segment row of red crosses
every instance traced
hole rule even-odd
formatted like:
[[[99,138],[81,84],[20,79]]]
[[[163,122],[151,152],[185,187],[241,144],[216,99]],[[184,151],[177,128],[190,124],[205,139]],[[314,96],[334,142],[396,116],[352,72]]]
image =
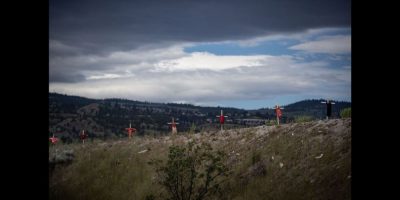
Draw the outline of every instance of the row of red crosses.
[[[221,114],[217,116],[215,116],[219,118],[219,120],[221,127],[221,131],[223,131],[223,127],[225,120],[226,117],[229,117],[223,114],[223,110],[221,110]],[[282,111],[280,110],[284,108],[282,108],[278,105],[276,105],[275,110],[277,118],[277,123],[279,126],[279,120],[282,116]]]
[[[130,122],[130,127],[125,129],[128,131],[128,136],[130,139],[135,131],[136,133],[136,129],[131,127],[131,123]],[[88,134],[85,134],[85,132],[83,129],[82,132],[80,134],[80,139],[81,139],[83,144],[84,144],[86,139],[88,138]],[[58,138],[55,137],[53,133],[53,136],[49,138],[49,140],[52,144],[56,144],[58,142]]]
[[[282,116],[282,111],[280,110],[284,108],[282,108],[278,105],[276,105],[275,110],[277,118],[277,122],[279,126],[279,120]],[[223,110],[221,110],[221,114],[219,116],[215,116],[218,117],[220,119],[221,131],[223,131],[223,127],[225,120],[226,116],[227,118],[228,116],[223,115]]]
[[[87,139],[88,135],[84,133],[86,132],[83,130],[82,131],[80,134],[80,138],[82,141],[84,145],[85,139]],[[54,146],[58,141],[59,139],[54,136],[54,133],[53,136],[49,138],[49,140]]]
[[[282,114],[281,108],[282,109],[284,109],[278,106],[280,105],[276,105],[275,110],[277,118],[277,122],[279,126],[279,119],[281,118]],[[134,132],[136,132],[136,129],[131,127],[131,122],[129,128],[126,128],[126,129],[129,139],[131,138]],[[223,115],[223,111],[221,109],[221,114],[222,115],[216,116],[220,118],[221,130],[223,130],[223,125],[225,121],[225,118],[229,116],[227,116]],[[171,125],[173,133],[177,134],[176,125],[176,124],[180,124],[175,122],[174,123],[174,118],[172,118],[172,123],[167,123]],[[83,130],[80,135],[80,138],[84,145],[85,138],[86,140],[88,136],[89,135],[85,134],[84,130]],[[52,144],[56,144],[58,141],[58,139],[54,137],[54,133],[53,136],[50,138],[48,139],[50,140]]]

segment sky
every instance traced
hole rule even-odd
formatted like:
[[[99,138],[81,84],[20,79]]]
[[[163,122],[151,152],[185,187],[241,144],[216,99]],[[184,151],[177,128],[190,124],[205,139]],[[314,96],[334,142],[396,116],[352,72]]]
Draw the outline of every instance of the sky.
[[[116,0],[112,1],[100,0],[50,0],[49,9],[49,91],[98,99],[109,98],[121,98],[141,101],[171,103],[187,103],[203,106],[217,106],[253,109],[285,105],[306,99],[330,98],[339,101],[351,101],[351,0],[186,0]]]

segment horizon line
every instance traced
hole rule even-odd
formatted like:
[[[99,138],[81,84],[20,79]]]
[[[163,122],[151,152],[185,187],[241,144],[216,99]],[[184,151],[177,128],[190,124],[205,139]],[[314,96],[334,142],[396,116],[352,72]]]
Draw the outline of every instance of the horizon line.
[[[121,100],[134,101],[146,103],[155,104],[168,104],[187,105],[201,107],[220,108],[234,109],[245,110],[252,110],[269,109],[273,109],[273,107],[271,108],[267,107],[263,107],[254,109],[249,109],[233,107],[225,106],[208,106],[196,105],[192,103],[184,103],[164,102],[156,102],[144,100],[145,101],[136,100],[121,98],[114,97],[108,98],[93,98],[82,96],[68,94],[64,93],[64,94],[56,92],[50,92],[49,90],[49,94],[55,94],[68,96],[84,98],[88,99],[104,101],[105,100],[114,100],[112,99]],[[284,107],[293,104],[303,101],[314,100],[327,100],[323,98],[318,98],[320,99],[305,99],[290,103],[283,105],[279,106],[282,107]],[[347,103],[351,103],[351,101],[347,101],[333,100],[335,102]]]

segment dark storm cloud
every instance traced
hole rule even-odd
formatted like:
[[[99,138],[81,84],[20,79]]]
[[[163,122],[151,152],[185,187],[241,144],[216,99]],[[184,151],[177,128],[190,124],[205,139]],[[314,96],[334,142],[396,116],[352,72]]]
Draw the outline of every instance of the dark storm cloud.
[[[65,83],[74,83],[81,82],[85,80],[85,76],[81,74],[71,73],[66,72],[64,73],[54,73],[50,72],[49,81],[49,82],[58,83],[56,82]]]
[[[199,1],[187,0],[162,0],[158,1],[146,0],[141,1],[69,0],[50,0],[50,39],[72,48],[79,49],[79,54],[107,54],[108,52],[130,50],[146,45],[167,45],[174,42],[189,42],[212,41],[243,39],[262,35],[284,33],[299,31],[311,28],[328,27],[350,26],[350,0],[339,0],[335,1],[329,0],[250,0],[236,1],[232,0],[220,1],[203,0]],[[52,53],[61,55],[66,51]]]

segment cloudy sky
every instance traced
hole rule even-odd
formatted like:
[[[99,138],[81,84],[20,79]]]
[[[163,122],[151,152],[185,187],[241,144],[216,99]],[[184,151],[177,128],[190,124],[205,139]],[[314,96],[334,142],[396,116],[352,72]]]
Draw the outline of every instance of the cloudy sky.
[[[49,91],[98,99],[105,98],[123,98],[133,100],[156,102],[178,102],[212,106],[225,106],[249,109],[271,107],[277,104],[283,105],[305,99],[320,98],[331,98],[335,100],[351,101],[351,0],[179,0],[109,0],[50,0],[49,31]]]

